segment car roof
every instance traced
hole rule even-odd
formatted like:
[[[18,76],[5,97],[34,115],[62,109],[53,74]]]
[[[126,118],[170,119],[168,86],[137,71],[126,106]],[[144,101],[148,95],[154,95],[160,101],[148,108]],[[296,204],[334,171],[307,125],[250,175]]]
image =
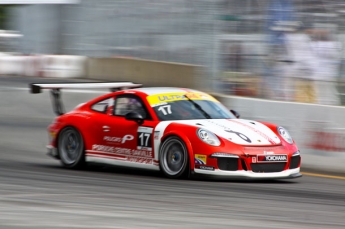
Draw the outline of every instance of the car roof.
[[[166,93],[178,93],[185,92],[183,93],[194,92],[202,92],[197,90],[187,88],[169,87],[145,87],[143,88],[139,88],[127,90],[125,91],[133,91],[140,92],[144,93],[148,95],[152,95]]]

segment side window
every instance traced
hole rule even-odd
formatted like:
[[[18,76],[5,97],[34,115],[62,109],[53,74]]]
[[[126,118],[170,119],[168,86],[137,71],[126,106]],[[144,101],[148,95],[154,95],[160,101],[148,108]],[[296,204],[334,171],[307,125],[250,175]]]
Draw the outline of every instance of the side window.
[[[113,98],[107,98],[107,99],[100,101],[92,105],[91,108],[92,110],[103,113],[106,113],[107,109],[109,105],[113,100]]]
[[[137,96],[131,95],[122,95],[118,97],[117,96],[115,103],[114,115],[121,116],[125,116],[127,113],[132,112],[134,111],[139,113],[145,118],[147,118],[147,112],[141,100]]]

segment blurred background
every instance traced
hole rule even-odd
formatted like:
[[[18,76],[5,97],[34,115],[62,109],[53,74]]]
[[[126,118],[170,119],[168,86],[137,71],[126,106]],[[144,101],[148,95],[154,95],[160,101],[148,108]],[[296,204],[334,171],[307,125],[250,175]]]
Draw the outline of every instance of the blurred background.
[[[18,229],[153,228],[165,229],[188,228],[194,229],[213,228],[293,228],[345,229],[345,60],[345,0],[0,0],[0,228]],[[212,94],[228,108],[238,111],[242,118],[273,123],[285,127],[293,137],[302,155],[302,178],[291,180],[263,181],[216,181],[205,179],[175,180],[165,179],[160,173],[100,165],[83,170],[67,170],[62,168],[59,162],[46,156],[47,128],[54,118],[49,91],[30,96],[28,85],[33,82],[86,82],[94,81],[130,81],[148,86],[173,86],[199,89]],[[67,111],[109,90],[63,90],[62,99]]]
[[[269,99],[330,105],[345,105],[344,71],[345,13],[345,2],[341,0],[115,0],[0,0],[0,53],[0,75],[24,75],[33,76],[98,78],[108,80],[136,80],[133,75],[147,72],[139,79],[145,79],[145,84],[158,85],[193,87],[226,94]],[[165,76],[166,66],[160,71],[152,61],[194,67],[189,71],[172,70],[176,76]],[[173,78],[174,83],[161,82],[149,80],[166,77]],[[128,59],[151,61],[150,66],[142,62],[128,63]],[[129,72],[128,68],[137,68],[138,72]],[[192,80],[183,74],[193,75]]]

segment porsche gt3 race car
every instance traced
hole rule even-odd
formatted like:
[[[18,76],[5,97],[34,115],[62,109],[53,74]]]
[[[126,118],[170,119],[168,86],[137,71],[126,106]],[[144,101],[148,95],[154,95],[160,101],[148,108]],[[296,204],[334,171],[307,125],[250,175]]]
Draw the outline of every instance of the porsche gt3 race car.
[[[206,93],[191,89],[167,87],[150,87],[145,88],[140,85],[129,82],[120,83],[77,83],[55,84],[30,84],[31,93],[39,93],[44,89],[50,89],[52,94],[54,109],[58,116],[48,128],[50,141],[47,147],[50,155],[60,160],[66,168],[79,168],[87,162],[95,162],[157,170],[161,170],[168,178],[178,178],[194,174],[200,174],[253,179],[267,179],[296,178],[301,176],[300,171],[301,159],[299,149],[287,130],[280,126],[251,120],[240,119],[237,112],[229,110],[213,97]],[[113,91],[78,106],[72,111],[65,113],[60,100],[61,89],[71,88],[108,88]]]

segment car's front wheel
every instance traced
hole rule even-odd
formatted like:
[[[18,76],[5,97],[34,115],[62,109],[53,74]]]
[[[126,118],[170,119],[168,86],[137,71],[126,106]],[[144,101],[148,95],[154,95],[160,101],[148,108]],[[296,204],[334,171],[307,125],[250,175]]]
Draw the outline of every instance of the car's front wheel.
[[[85,162],[84,148],[84,144],[83,139],[79,131],[73,127],[66,127],[60,132],[58,140],[58,150],[61,161],[64,166],[68,168],[79,168],[83,166]]]
[[[167,177],[172,178],[179,178],[187,176],[189,171],[189,158],[187,149],[184,142],[179,138],[175,136],[167,138],[163,143],[161,147],[159,160],[160,168]]]

